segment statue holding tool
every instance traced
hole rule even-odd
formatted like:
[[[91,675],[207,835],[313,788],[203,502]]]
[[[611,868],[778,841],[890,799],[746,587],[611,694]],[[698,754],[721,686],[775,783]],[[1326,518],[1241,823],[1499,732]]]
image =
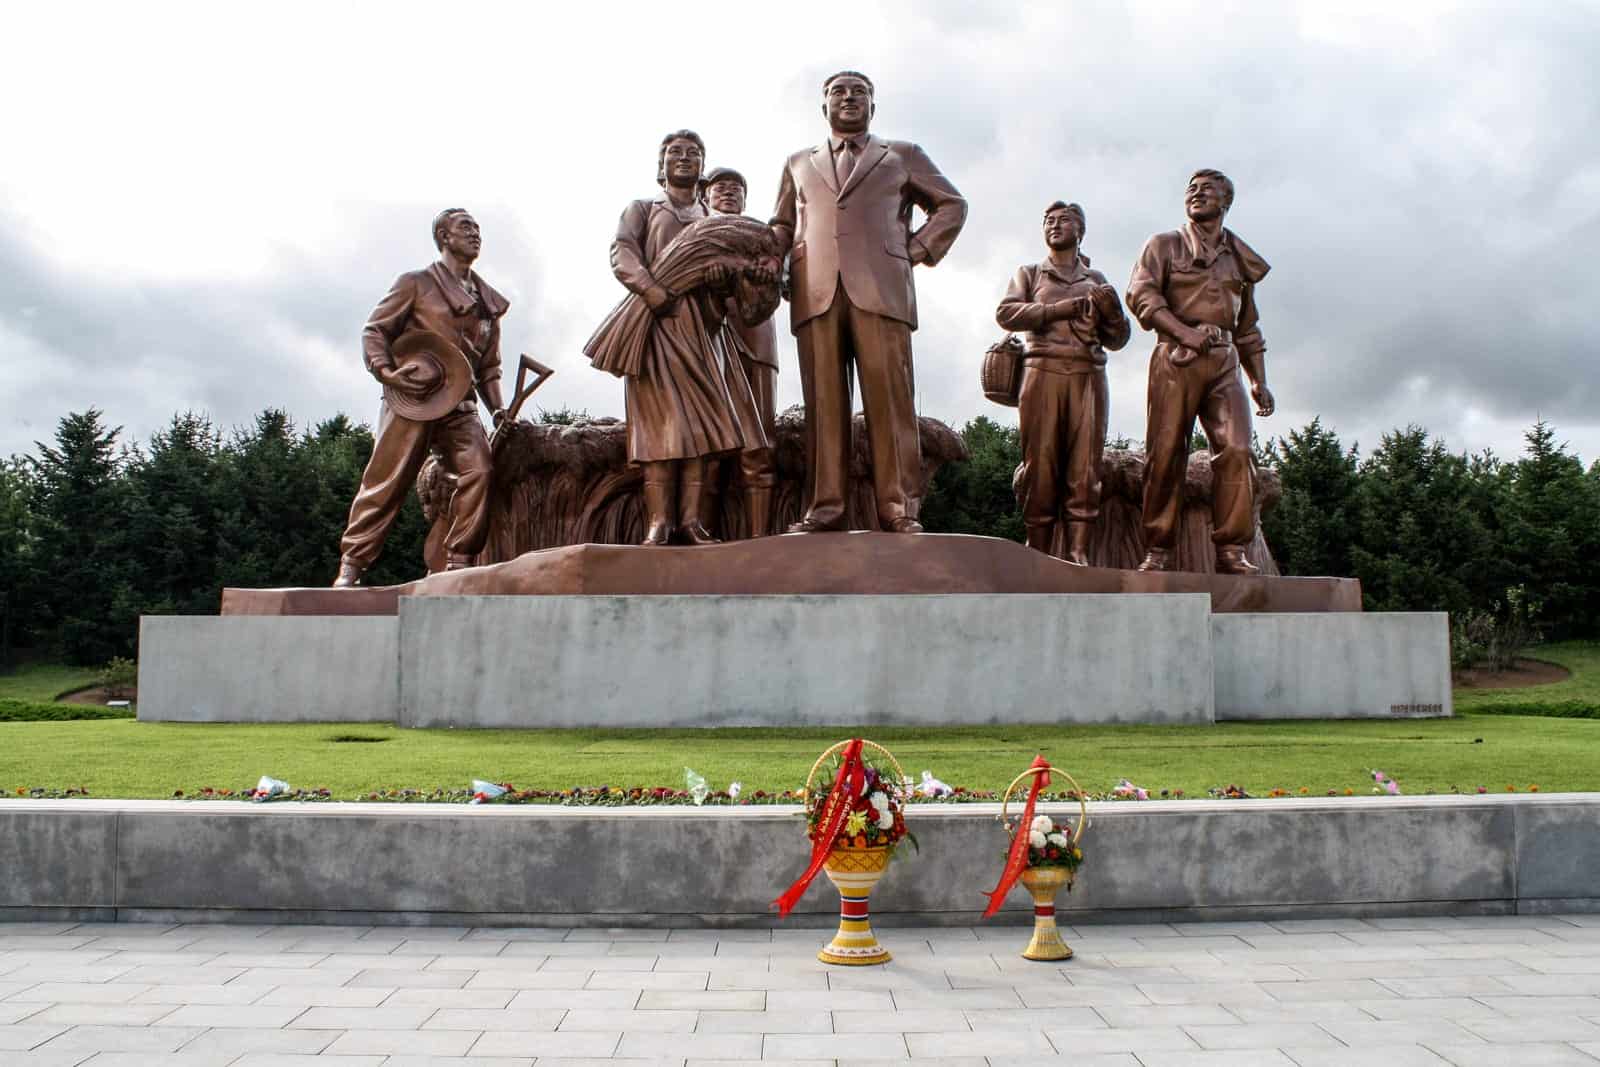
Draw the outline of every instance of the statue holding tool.
[[[477,413],[477,399],[489,409],[497,430],[515,415],[504,406],[501,393],[500,322],[510,304],[471,268],[481,249],[481,229],[467,210],[447,209],[435,217],[431,231],[440,258],[428,267],[401,275],[372,313],[363,331],[363,353],[368,370],[384,386],[375,443],[351,509],[341,544],[341,561],[334,587],[355,587],[378,556],[405,497],[431,450],[454,483],[445,538],[445,570],[466,567],[483,547],[487,529],[492,447]],[[551,372],[525,357],[522,372],[536,371],[535,389]],[[526,399],[519,377],[518,407]]]

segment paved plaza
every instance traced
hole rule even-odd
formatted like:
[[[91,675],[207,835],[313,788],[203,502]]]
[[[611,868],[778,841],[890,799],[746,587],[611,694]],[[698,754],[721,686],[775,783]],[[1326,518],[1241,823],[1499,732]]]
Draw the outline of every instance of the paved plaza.
[[[827,932],[786,926],[778,930],[450,928],[0,923],[0,1063],[8,1067],[225,1067],[394,1067],[606,1063],[850,1063],[889,1059],[983,1065],[1071,1062],[1079,1067],[1287,1066],[1600,1064],[1600,916],[1558,917],[1345,919],[1063,928],[1079,957],[1060,966],[1022,960],[1027,930],[1017,925],[881,930],[897,959],[884,968],[832,968],[813,958]]]

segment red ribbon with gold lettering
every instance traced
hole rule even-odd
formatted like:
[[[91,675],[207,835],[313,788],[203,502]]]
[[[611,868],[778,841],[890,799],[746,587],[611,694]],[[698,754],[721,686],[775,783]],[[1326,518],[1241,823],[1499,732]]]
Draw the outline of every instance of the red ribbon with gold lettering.
[[[1014,835],[1006,864],[997,887],[988,893],[990,901],[982,917],[988,918],[997,912],[1027,864],[1031,826],[1034,817],[1037,798],[1042,788],[1050,783],[1049,764],[1040,753],[1030,765],[1030,769],[1039,769],[1039,773],[1034,774],[1021,820]]]
[[[848,816],[853,799],[862,791],[865,783],[865,767],[861,756],[863,739],[854,738],[846,745],[835,781],[824,803],[825,820],[819,824],[813,839],[811,862],[804,874],[773,902],[778,909],[780,918],[787,916],[823,867],[833,847],[840,829]]]

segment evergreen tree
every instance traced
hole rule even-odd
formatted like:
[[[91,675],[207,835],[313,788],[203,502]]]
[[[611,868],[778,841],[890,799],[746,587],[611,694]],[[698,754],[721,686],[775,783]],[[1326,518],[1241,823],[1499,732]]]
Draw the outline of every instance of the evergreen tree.
[[[224,449],[223,475],[229,487],[225,495],[232,503],[221,524],[218,586],[316,586],[329,584],[338,567],[339,545],[349,510],[373,446],[372,431],[340,414],[299,435],[283,411],[270,408],[259,415],[253,428],[235,433]],[[415,494],[410,492],[367,579],[370,584],[395,584],[423,576],[423,545],[428,530]]]
[[[1508,467],[1505,549],[1514,584],[1522,584],[1539,608],[1536,618],[1558,636],[1594,632],[1597,620],[1595,597],[1600,571],[1595,562],[1600,553],[1600,494],[1596,490],[1596,481],[1556,438],[1554,428],[1541,419],[1525,434],[1526,450],[1523,459]]]
[[[28,644],[31,640],[29,621],[32,615],[30,597],[37,585],[32,483],[23,460],[14,457],[7,461],[0,461],[0,668],[9,667],[15,644]]]
[[[1283,574],[1343,576],[1351,575],[1352,502],[1357,486],[1359,462],[1355,446],[1345,451],[1337,435],[1315,418],[1300,431],[1290,431],[1288,438],[1271,441],[1262,451],[1264,462],[1278,470],[1284,492],[1278,505],[1262,518],[1263,533]]]
[[[943,465],[936,473],[921,512],[921,519],[929,531],[1001,537],[1021,542],[1026,536],[1013,489],[1013,475],[1022,458],[1018,429],[1000,425],[984,415],[970,420],[960,432],[969,454],[967,462]]]
[[[144,614],[205,614],[217,611],[218,529],[226,504],[222,497],[227,485],[221,477],[222,451],[220,434],[206,416],[191,412],[175,415],[167,427],[151,436],[147,453],[133,449],[127,473],[130,484],[130,544],[143,580],[139,591]]]
[[[1475,603],[1487,603],[1504,592],[1506,569],[1491,533],[1501,496],[1494,458],[1486,456],[1475,461],[1448,452],[1440,441],[1430,441],[1424,428],[1413,426],[1384,435],[1381,446],[1359,467],[1359,483],[1353,497],[1354,526],[1351,547],[1352,570],[1362,583],[1367,610],[1439,610],[1462,612]]]
[[[37,442],[38,456],[27,460],[37,493],[37,560],[42,579],[32,605],[37,626],[53,633],[63,656],[72,663],[93,665],[132,654],[137,634],[138,598],[135,592],[140,575],[129,555],[127,525],[130,498],[116,446],[120,428],[105,428],[98,409],[64,416],[57,428],[54,447]]]

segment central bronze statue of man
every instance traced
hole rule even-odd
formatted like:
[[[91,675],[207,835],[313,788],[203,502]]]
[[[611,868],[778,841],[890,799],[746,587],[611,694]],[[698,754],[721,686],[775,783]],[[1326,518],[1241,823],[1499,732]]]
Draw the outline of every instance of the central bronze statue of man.
[[[822,109],[831,129],[826,142],[792,153],[786,164],[771,225],[781,253],[788,254],[792,278],[791,327],[796,336],[805,409],[810,492],[804,517],[788,529],[793,534],[845,529],[852,419],[852,367],[860,381],[872,464],[877,515],[880,526],[890,532],[919,533],[921,465],[910,337],[917,324],[912,266],[937,264],[952,246],[966,219],[967,203],[917,144],[879,139],[867,132],[875,110],[873,83],[862,73],[844,70],[824,80]],[[925,210],[928,218],[918,230],[910,229],[913,206]]]

